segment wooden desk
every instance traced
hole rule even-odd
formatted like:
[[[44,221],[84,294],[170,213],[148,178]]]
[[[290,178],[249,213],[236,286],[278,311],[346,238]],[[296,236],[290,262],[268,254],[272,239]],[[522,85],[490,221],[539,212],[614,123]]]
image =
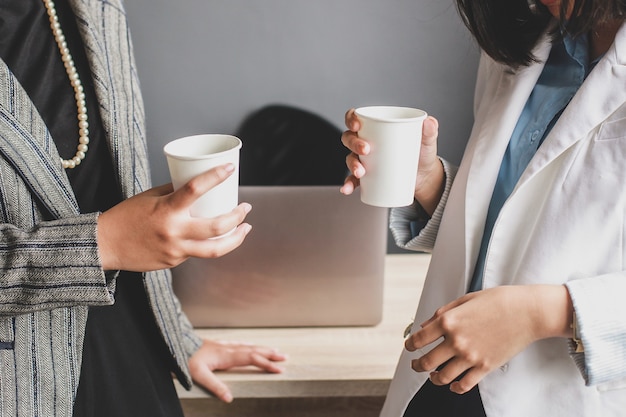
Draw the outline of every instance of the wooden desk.
[[[385,270],[385,289],[382,321],[379,325],[371,327],[272,328],[248,329],[197,329],[198,335],[215,339],[244,341],[278,348],[290,357],[284,364],[286,371],[281,374],[269,374],[247,369],[219,373],[220,378],[228,384],[236,400],[230,404],[224,404],[212,397],[200,387],[194,387],[190,392],[176,386],[187,417],[249,416],[262,417],[298,416],[309,417],[357,416],[362,417],[377,416],[395,369],[397,359],[402,347],[404,329],[411,321],[415,311],[430,258],[428,254],[387,254]]]

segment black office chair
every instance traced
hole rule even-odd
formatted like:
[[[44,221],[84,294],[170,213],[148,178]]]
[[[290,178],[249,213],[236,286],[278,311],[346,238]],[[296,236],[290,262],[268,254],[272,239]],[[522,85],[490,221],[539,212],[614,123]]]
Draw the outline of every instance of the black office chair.
[[[345,158],[349,151],[341,143],[341,130],[320,116],[300,108],[279,104],[266,106],[250,114],[241,124],[236,134],[242,140],[243,144],[240,155],[240,185],[338,185],[342,184],[348,172],[345,163]]]

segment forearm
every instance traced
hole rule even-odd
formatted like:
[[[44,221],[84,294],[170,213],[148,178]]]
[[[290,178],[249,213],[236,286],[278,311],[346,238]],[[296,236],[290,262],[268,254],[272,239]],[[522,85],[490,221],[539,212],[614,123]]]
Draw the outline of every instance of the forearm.
[[[443,161],[439,160],[439,163],[435,163],[432,170],[424,181],[416,188],[414,198],[428,216],[432,217],[440,202],[445,190],[447,176],[444,167]]]
[[[573,309],[572,302],[567,289],[565,285],[533,285],[529,287],[531,291],[531,301],[528,303],[533,306],[534,316],[533,322],[538,339],[555,337],[570,338],[573,336],[572,327]]]

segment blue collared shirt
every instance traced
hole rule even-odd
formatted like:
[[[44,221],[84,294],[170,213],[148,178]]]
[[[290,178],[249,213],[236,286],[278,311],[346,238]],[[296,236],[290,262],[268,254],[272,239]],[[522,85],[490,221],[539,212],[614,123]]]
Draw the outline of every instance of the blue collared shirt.
[[[494,225],[502,207],[537,150],[558,119],[560,115],[582,84],[592,67],[589,63],[589,45],[587,36],[580,36],[574,39],[565,35],[563,41],[554,45],[543,70],[525,106],[514,130],[502,161],[488,211],[485,228],[477,262],[469,289],[470,292],[482,289],[485,258]]]

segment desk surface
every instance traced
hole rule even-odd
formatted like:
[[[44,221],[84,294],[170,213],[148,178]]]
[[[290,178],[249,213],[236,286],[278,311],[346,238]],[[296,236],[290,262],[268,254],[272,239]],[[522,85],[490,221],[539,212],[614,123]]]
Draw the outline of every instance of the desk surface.
[[[277,348],[290,357],[284,364],[285,372],[280,374],[269,374],[248,368],[219,373],[219,377],[229,385],[235,398],[295,398],[318,397],[377,397],[385,395],[394,372],[398,356],[402,348],[404,328],[411,322],[421,291],[430,256],[426,254],[387,254],[385,269],[385,286],[383,310],[383,319],[379,325],[370,327],[268,328],[196,329],[201,337],[224,340],[243,341]],[[197,386],[188,392],[178,385],[177,390],[182,401],[211,398],[206,391]]]

